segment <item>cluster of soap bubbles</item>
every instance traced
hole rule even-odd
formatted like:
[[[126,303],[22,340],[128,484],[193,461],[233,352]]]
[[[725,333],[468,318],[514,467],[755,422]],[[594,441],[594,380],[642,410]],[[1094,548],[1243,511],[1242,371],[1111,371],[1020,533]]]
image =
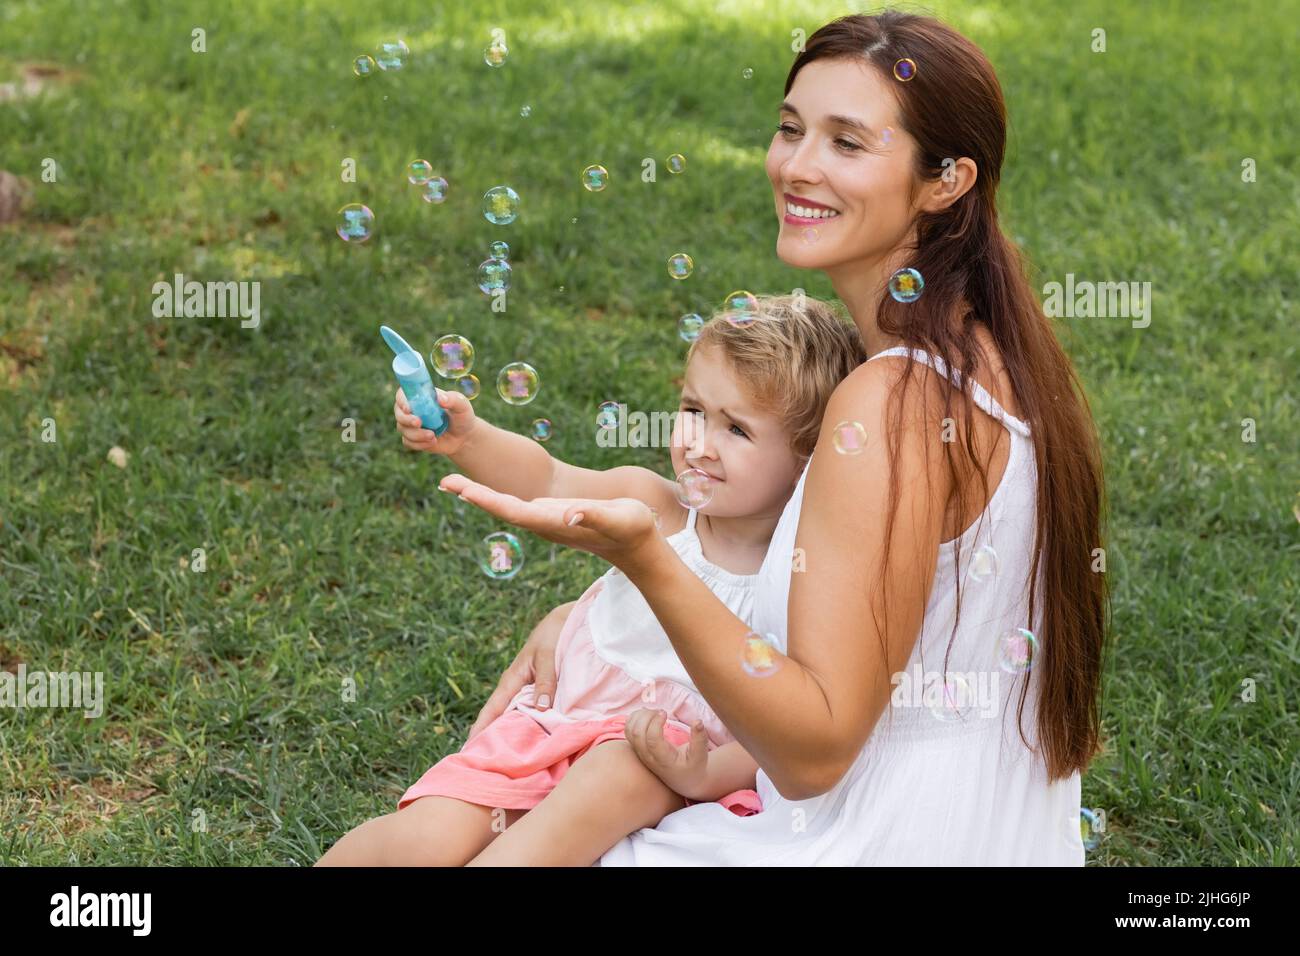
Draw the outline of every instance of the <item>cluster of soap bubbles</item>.
[[[445,178],[434,175],[432,164],[423,159],[416,159],[407,164],[407,179],[410,184],[423,187],[422,198],[428,203],[441,204],[447,197],[449,185]]]
[[[491,245],[489,258],[480,264],[478,271],[478,287],[485,294],[491,295],[509,290],[512,268],[508,260],[509,248],[506,243],[497,241]]]
[[[609,172],[605,166],[598,164],[592,164],[587,166],[582,170],[581,179],[583,187],[591,192],[601,192],[609,185]],[[670,173],[675,175],[683,173],[686,166],[686,158],[681,153],[674,153],[667,158],[666,165]]]
[[[361,78],[372,75],[376,68],[385,71],[396,71],[402,68],[410,54],[409,48],[404,41],[399,39],[382,43],[376,56],[365,54],[358,55],[353,61],[353,73]]]

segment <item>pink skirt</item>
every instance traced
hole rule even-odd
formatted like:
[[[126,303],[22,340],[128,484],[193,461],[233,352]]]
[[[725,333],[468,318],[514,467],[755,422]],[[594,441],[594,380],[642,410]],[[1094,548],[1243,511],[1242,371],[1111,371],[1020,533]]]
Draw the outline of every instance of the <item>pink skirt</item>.
[[[589,747],[609,740],[623,739],[627,715],[641,705],[643,685],[598,657],[592,644],[586,614],[601,587],[599,579],[584,594],[570,614],[557,646],[557,685],[555,706],[545,711],[535,710],[532,684],[521,690],[503,713],[463,745],[461,750],[440,760],[411,785],[398,802],[399,810],[423,796],[445,796],[492,808],[531,809],[541,802]],[[685,746],[690,740],[690,722],[701,718],[714,736],[725,732],[702,699],[676,684],[659,688],[656,706],[669,714],[663,729],[664,739],[675,746]],[[756,790],[736,790],[716,801],[740,817],[759,813],[762,807]],[[698,802],[684,798],[687,806]]]

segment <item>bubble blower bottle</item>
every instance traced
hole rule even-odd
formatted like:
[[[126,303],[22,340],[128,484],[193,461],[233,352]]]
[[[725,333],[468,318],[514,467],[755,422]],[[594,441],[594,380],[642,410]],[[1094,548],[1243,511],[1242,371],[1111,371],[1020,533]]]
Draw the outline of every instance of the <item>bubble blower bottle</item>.
[[[448,416],[438,403],[434,385],[422,355],[411,347],[398,333],[386,326],[381,326],[380,333],[394,353],[392,369],[408,401],[412,412],[420,418],[423,426],[440,436],[448,429],[450,422]]]

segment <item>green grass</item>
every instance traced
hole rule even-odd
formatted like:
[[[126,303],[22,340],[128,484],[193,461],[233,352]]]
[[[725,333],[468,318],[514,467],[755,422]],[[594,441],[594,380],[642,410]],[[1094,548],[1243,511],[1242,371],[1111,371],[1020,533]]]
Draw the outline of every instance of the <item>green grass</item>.
[[[0,105],[0,167],[32,180],[36,199],[23,222],[0,229],[0,667],[105,672],[110,706],[100,721],[61,711],[0,711],[0,863],[308,864],[346,828],[382,811],[436,758],[453,751],[527,631],[550,606],[576,597],[604,565],[526,535],[527,566],[512,583],[488,582],[466,549],[495,526],[490,518],[434,490],[447,465],[403,451],[391,425],[392,383],[376,326],[387,321],[421,344],[455,329],[477,346],[481,414],[518,430],[540,414],[555,421],[554,455],[592,467],[636,463],[667,471],[662,451],[599,449],[590,438],[595,405],[612,397],[639,408],[671,408],[684,351],[675,317],[714,308],[732,288],[833,295],[826,278],[778,262],[764,161],[796,26],[809,32],[848,8],[829,4],[611,4],[593,17],[560,0],[472,5],[383,0],[356,5],[253,0],[227,5],[157,0],[95,5],[14,0],[0,15],[0,83],[34,60],[78,71],[43,97]],[[942,4],[934,9],[987,50],[1006,90],[1012,127],[1001,197],[1006,231],[1021,239],[1043,282],[1065,277],[1153,282],[1152,326],[1134,331],[1124,319],[1060,320],[1061,334],[1081,370],[1106,444],[1115,643],[1103,698],[1107,750],[1084,778],[1084,804],[1106,810],[1109,830],[1091,862],[1112,865],[1297,863],[1298,528],[1292,512],[1300,461],[1296,334],[1298,186],[1294,145],[1296,19],[1263,1],[1155,11],[1094,2],[1070,7]],[[262,280],[262,324],[151,316],[152,284],[179,271],[194,280]],[[508,315],[492,315],[472,279],[490,241],[505,237],[516,268]],[[497,368],[518,358],[540,369],[544,388],[535,405],[512,409],[489,394]],[[398,34],[414,53],[402,72],[353,78],[351,58]],[[377,211],[376,237],[355,249],[333,236],[335,210],[353,200]],[[521,218],[505,230],[484,222],[475,197],[502,182],[522,194]],[[426,206],[400,170],[421,155],[452,182],[445,205]],[[512,59],[491,71],[480,54],[495,26],[507,29]],[[698,264],[690,281],[671,282],[663,261],[684,248]],[[585,193],[577,172],[596,161],[612,173],[605,193]],[[689,159],[684,175],[669,176],[663,162],[674,151]],[[181,563],[204,547],[209,570],[194,574]],[[105,461],[114,444],[132,453],[126,471]],[[45,156],[59,163],[58,184],[39,182]],[[1107,29],[1108,52],[1089,51],[1092,28]],[[1257,160],[1258,183],[1240,181],[1241,158]],[[344,157],[357,159],[358,183],[339,181]],[[657,183],[639,180],[645,156],[659,162]],[[207,29],[207,53],[191,52],[192,28]],[[58,442],[40,441],[43,419],[56,419]],[[342,419],[356,419],[357,442],[340,441]],[[1241,441],[1241,419],[1257,421],[1258,441]],[[1240,701],[1242,679],[1257,680],[1257,700]],[[356,678],[357,701],[342,700],[343,678]]]

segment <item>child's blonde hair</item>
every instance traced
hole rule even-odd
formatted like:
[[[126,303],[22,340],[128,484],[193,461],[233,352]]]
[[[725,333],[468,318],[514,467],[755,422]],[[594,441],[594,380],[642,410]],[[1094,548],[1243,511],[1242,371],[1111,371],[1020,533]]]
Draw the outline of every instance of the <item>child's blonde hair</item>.
[[[842,318],[830,304],[805,295],[757,296],[756,318],[744,326],[731,323],[726,312],[718,312],[702,328],[687,355],[687,362],[702,347],[717,347],[752,401],[760,409],[778,417],[786,428],[791,448],[802,461],[812,456],[826,406],[835,387],[867,358],[857,327]]]

